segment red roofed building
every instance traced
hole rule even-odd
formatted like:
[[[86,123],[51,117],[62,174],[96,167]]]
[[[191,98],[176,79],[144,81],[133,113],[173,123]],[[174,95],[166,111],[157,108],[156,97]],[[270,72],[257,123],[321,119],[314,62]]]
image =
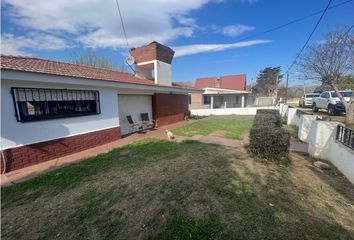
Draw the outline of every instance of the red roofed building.
[[[190,109],[207,108],[235,108],[244,107],[248,106],[251,100],[250,92],[246,91],[246,77],[245,73],[240,75],[232,75],[216,77],[212,77],[198,78],[195,82],[195,88],[202,89],[204,91],[202,94],[198,93],[191,94],[191,102]]]
[[[153,42],[145,46],[131,50],[131,55],[135,57],[136,74],[131,74],[115,70],[93,67],[29,57],[7,56],[1,55],[1,153],[1,172],[18,169],[77,152],[119,139],[124,135],[152,125],[158,127],[184,120],[188,113],[189,93],[201,92],[193,87],[178,86],[172,84],[172,68],[171,63],[174,54],[173,50],[156,42]],[[141,124],[147,118],[148,124]]]
[[[246,76],[247,75],[244,74],[240,75],[230,75],[226,76],[216,77],[198,78],[195,82],[195,87],[200,89],[209,88],[218,88],[225,89],[238,90],[245,91],[246,89]]]

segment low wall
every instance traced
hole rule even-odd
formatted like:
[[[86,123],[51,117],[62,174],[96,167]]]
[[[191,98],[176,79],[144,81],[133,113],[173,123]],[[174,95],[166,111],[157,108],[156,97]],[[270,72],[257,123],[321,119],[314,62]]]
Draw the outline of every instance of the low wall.
[[[309,141],[308,136],[314,121],[318,118],[317,117],[313,115],[302,115],[300,118],[298,134],[298,137],[300,140],[308,143]]]
[[[1,159],[1,173],[5,169],[7,172],[19,169],[64,156],[75,153],[117,140],[121,138],[121,134],[119,126],[114,128],[111,128],[93,132],[48,141],[7,149],[2,152]],[[3,157],[5,158],[6,166],[3,166]]]
[[[209,109],[191,109],[191,115],[194,116],[200,116],[219,115],[256,115],[257,109],[278,109],[275,107],[254,107],[250,108],[237,108]]]
[[[288,125],[298,125],[298,136],[300,140],[309,143],[308,152],[310,156],[321,159],[330,161],[340,171],[345,175],[350,182],[354,184],[354,151],[344,145],[336,140],[336,131],[337,125],[342,123],[318,120],[316,116],[310,115],[296,115],[296,108],[287,108],[286,105],[280,107],[280,112],[283,113],[286,108],[287,110],[287,120]]]
[[[294,125],[299,126],[300,118],[299,114],[298,116],[297,113],[297,108],[288,108],[287,111],[287,125]]]
[[[347,177],[350,182],[354,184],[354,151],[345,146],[339,142],[335,141],[330,145],[329,156],[329,160]]]
[[[283,104],[280,104],[279,108],[279,112],[282,117],[286,117],[287,115],[288,110],[289,106],[282,103]]]
[[[332,160],[329,157],[330,144],[334,142],[335,140],[336,125],[337,127],[338,123],[336,122],[331,122],[315,120],[313,123],[308,134],[308,139],[309,147],[308,151],[309,155],[313,157],[328,160]]]

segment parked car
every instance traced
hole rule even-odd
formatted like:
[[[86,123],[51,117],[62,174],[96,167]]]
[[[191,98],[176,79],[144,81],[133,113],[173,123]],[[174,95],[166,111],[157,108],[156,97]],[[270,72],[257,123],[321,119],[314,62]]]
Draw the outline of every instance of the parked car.
[[[331,115],[335,115],[339,113],[345,112],[345,107],[343,103],[342,103],[337,95],[334,91],[325,91],[318,97],[313,99],[313,101],[312,108],[313,112],[317,112],[319,109],[323,109],[327,110],[328,114]],[[353,96],[353,92],[351,90],[348,90],[344,91],[340,91],[340,92],[345,100],[345,101],[349,102],[350,98]]]
[[[313,103],[313,99],[320,96],[320,94],[318,93],[308,93],[306,94],[305,94],[300,98],[299,102],[299,106],[302,107],[312,107]]]

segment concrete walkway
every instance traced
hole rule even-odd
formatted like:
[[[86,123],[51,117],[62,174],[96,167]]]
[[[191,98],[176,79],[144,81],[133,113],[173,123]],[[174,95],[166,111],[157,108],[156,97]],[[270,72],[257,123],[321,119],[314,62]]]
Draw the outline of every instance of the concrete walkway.
[[[290,151],[293,151],[303,153],[308,153],[308,145],[309,145],[308,143],[300,142],[291,142],[290,147]]]
[[[193,123],[193,119],[188,121],[184,121],[174,124],[169,125],[143,133],[135,133],[133,134],[113,142],[92,148],[73,154],[62,157],[31,166],[3,174],[1,174],[1,186],[5,186],[20,182],[34,177],[40,174],[54,170],[63,166],[78,162],[87,158],[96,156],[99,154],[108,152],[115,148],[124,146],[138,140],[149,138],[156,138],[168,140],[165,130],[170,129]]]

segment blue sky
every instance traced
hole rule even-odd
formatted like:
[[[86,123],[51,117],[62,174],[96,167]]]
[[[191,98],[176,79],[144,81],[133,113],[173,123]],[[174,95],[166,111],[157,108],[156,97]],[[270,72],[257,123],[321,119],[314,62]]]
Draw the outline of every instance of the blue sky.
[[[246,73],[248,83],[254,82],[260,69],[269,66],[280,66],[285,71],[303,45],[320,15],[317,15],[274,32],[252,38],[239,42],[242,38],[259,33],[290,21],[324,9],[329,0],[184,0],[119,0],[128,39],[129,48],[143,45],[155,40],[171,47],[177,52],[173,62],[173,81],[192,81],[199,77]],[[33,1],[19,0],[3,0],[1,20],[2,44],[2,53],[16,55],[27,55],[67,62],[73,54],[93,49],[109,58],[117,65],[121,66],[127,51],[126,43],[121,26],[115,0],[65,0],[57,1],[37,0]],[[311,44],[319,43],[328,29],[344,24],[348,25],[354,23],[354,0],[327,12],[312,39]],[[291,85],[300,85],[303,83],[296,79],[294,71],[290,75]],[[333,0],[332,6],[347,0]]]

